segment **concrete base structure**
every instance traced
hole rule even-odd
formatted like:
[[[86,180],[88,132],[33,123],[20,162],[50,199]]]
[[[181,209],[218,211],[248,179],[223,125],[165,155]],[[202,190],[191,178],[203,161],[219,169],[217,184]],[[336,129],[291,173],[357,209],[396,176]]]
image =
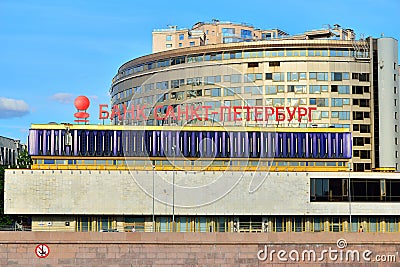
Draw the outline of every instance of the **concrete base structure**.
[[[265,233],[259,234],[249,233],[100,233],[32,232],[5,232],[0,235],[0,265],[31,266],[279,266],[292,265],[327,266],[327,263],[354,266],[398,266],[400,259],[398,252],[400,248],[400,234],[344,233]],[[35,248],[40,244],[46,244],[50,250],[49,256],[40,259],[35,253]],[[266,248],[269,256],[264,260]]]

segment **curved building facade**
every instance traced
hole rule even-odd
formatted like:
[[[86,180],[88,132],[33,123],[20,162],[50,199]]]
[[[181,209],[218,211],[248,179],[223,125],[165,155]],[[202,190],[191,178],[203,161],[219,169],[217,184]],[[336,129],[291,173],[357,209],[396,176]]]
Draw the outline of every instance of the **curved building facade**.
[[[110,89],[111,103],[118,106],[122,116],[114,118],[116,124],[145,125],[244,125],[268,127],[296,127],[349,128],[353,135],[353,150],[352,169],[356,171],[385,169],[393,170],[398,168],[398,96],[396,75],[398,71],[397,56],[397,40],[389,38],[355,40],[353,32],[338,25],[330,29],[315,30],[292,36],[279,30],[257,30],[247,25],[214,21],[194,25],[191,30],[173,28],[153,31],[153,40],[161,44],[153,45],[153,49],[159,52],[143,56],[127,62],[120,67]],[[302,107],[313,108],[309,115],[301,117],[296,113],[289,121],[290,113],[284,110]],[[191,31],[203,31],[203,41],[190,47],[184,41],[192,39]],[[283,115],[279,115],[277,110],[266,111],[257,115],[255,107],[283,107]],[[135,109],[143,105],[147,116],[139,117]],[[195,117],[183,112],[198,106]],[[184,44],[175,45],[180,38]],[[133,107],[135,111],[123,113]],[[243,32],[247,33],[249,38],[244,38]]]
[[[33,161],[32,170],[7,170],[5,176],[5,213],[32,216],[32,231],[131,231],[132,227],[141,232],[321,232],[357,232],[360,227],[368,232],[400,232],[400,177],[398,173],[398,77],[397,41],[392,38],[371,38],[356,40],[353,31],[336,26],[292,36],[279,29],[259,30],[250,25],[215,21],[208,23],[197,23],[190,29],[171,28],[153,31],[153,53],[126,62],[119,69],[110,89],[112,108],[106,111],[106,105],[100,105],[100,115],[112,119],[112,125],[60,124],[33,124],[29,132],[29,152]]]

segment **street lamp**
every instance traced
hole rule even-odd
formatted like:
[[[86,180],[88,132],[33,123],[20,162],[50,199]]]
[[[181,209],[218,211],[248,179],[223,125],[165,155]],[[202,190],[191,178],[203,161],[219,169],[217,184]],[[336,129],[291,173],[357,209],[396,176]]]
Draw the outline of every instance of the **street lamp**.
[[[176,145],[172,146],[173,158],[173,168],[172,185],[172,231],[175,232],[175,146]]]
[[[153,170],[152,177],[152,218],[153,228],[153,232],[155,232],[155,162],[153,159],[152,166],[152,172]]]
[[[349,171],[348,180],[348,187],[347,191],[348,189],[349,206],[349,232],[351,232],[352,217],[351,204],[351,188],[350,183],[351,169],[352,171],[351,167],[351,163],[349,163],[348,173]]]

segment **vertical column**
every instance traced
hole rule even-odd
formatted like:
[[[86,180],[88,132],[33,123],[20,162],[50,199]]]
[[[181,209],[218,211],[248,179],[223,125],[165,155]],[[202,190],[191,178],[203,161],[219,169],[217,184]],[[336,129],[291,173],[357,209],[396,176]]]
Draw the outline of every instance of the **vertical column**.
[[[312,135],[312,152],[313,158],[318,158],[319,151],[318,142],[318,135],[319,134],[315,133],[310,134]]]
[[[283,158],[287,158],[288,156],[288,145],[291,145],[289,144],[288,143],[288,134],[286,133],[281,133],[282,147],[282,156]]]
[[[304,147],[305,139],[305,133],[298,133],[297,136],[297,157],[300,158],[304,158],[304,152],[305,152],[303,148]]]
[[[47,130],[43,130],[43,135],[41,136],[43,136],[42,140],[43,144],[43,155],[47,155],[48,145]]]
[[[152,144],[152,149],[151,156],[154,157],[158,155],[157,146],[159,141],[158,140],[157,135],[158,131],[154,130],[152,132],[152,141],[151,146]]]
[[[276,135],[276,133],[271,132],[267,132],[269,133],[266,133],[266,142],[267,154],[267,158],[274,158],[274,147]]]
[[[253,158],[257,158],[258,155],[260,155],[259,148],[258,143],[259,145],[259,132],[254,131],[252,134],[252,156]]]
[[[242,147],[243,141],[243,137],[241,132],[235,132],[235,133],[237,137],[237,156],[239,157],[243,157],[243,145]]]
[[[307,159],[310,158],[310,153],[309,138],[309,133],[305,133],[305,156]]]
[[[227,142],[227,134],[229,134],[225,131],[224,131],[222,132],[221,133],[221,151],[222,157],[227,157],[227,151],[228,147]]]
[[[339,135],[337,132],[335,135],[335,150],[336,152],[335,157],[338,158],[339,158],[340,149],[339,148],[339,143],[340,145],[339,140]]]
[[[175,145],[176,147],[175,152],[175,156],[179,156],[183,153],[181,151],[180,140],[179,135],[179,131],[175,131]]]
[[[242,137],[243,143],[243,156],[244,158],[248,158],[249,156],[250,149],[249,148],[249,134],[251,133],[247,132],[243,132],[242,135],[245,135]]]
[[[117,156],[117,140],[118,142],[117,137],[117,132],[115,129],[113,132],[113,156]]]
[[[230,154],[230,158],[234,158],[235,156],[235,147],[234,142],[235,144],[234,136],[234,132],[229,132],[229,145],[230,149],[229,154]]]
[[[281,133],[275,133],[275,141],[274,145],[275,149],[274,157],[278,158],[279,156],[280,158],[281,148],[280,144],[281,140]]]
[[[295,158],[296,150],[295,144],[297,139],[297,133],[290,133],[290,153],[289,157],[291,158]]]
[[[206,144],[206,149],[205,153],[206,157],[211,157],[212,153],[212,142],[211,133],[212,132],[208,131],[206,133],[206,140],[205,138]]]
[[[220,144],[221,132],[215,131],[214,134],[214,150],[213,157],[220,157],[221,154],[220,149]]]
[[[328,133],[327,136],[327,156],[328,158],[332,158],[332,152],[333,148],[332,143],[332,133]]]

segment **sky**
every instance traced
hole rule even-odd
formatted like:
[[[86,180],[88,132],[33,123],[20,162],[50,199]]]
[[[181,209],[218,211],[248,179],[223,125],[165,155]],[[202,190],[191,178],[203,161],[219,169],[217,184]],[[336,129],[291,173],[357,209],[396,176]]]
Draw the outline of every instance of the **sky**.
[[[172,1],[143,1],[121,0],[117,1],[33,0],[0,0],[0,135],[26,142],[29,128],[32,123],[66,122],[73,123],[75,110],[73,102],[78,95],[88,96],[91,102],[88,111],[91,115],[90,122],[97,124],[98,104],[110,104],[109,90],[112,78],[123,63],[134,58],[151,53],[151,33],[153,29],[167,28],[167,25],[176,25],[180,28],[189,28],[197,22],[218,19],[222,21],[245,22],[262,29],[279,28],[291,34],[301,33],[308,30],[321,28],[327,25],[339,24],[343,27],[355,30],[357,36],[392,37],[399,39],[400,35],[400,0],[350,0],[322,1],[318,0],[276,1],[258,0],[248,1]]]

